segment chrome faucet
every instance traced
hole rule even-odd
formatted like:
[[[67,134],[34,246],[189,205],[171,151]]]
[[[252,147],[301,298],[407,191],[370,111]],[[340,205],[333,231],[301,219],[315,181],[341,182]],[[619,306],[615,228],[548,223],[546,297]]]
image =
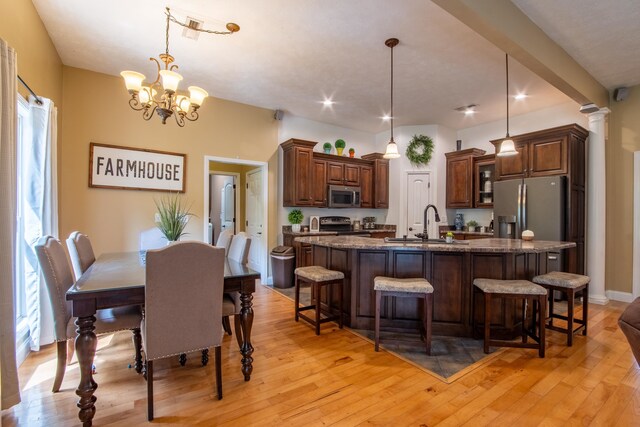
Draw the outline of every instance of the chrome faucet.
[[[423,224],[424,227],[423,231],[422,236],[418,236],[424,240],[422,241],[427,241],[428,239],[428,228],[427,224],[428,220],[428,212],[429,208],[433,208],[435,216],[435,218],[434,218],[436,222],[440,222],[440,218],[436,206],[432,204],[428,204],[430,205],[427,205],[424,211],[424,215]]]

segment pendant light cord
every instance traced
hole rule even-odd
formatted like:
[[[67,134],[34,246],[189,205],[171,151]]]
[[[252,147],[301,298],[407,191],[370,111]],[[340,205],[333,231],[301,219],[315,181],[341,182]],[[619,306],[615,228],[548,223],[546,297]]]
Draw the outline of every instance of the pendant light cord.
[[[509,77],[508,54],[505,54],[506,66],[506,96],[507,126],[507,132],[506,137],[508,138],[510,137],[509,132]]]
[[[391,94],[390,98],[391,104],[391,141],[393,141],[393,121],[394,117],[393,110],[393,68],[394,70],[393,61],[393,47],[391,47]]]

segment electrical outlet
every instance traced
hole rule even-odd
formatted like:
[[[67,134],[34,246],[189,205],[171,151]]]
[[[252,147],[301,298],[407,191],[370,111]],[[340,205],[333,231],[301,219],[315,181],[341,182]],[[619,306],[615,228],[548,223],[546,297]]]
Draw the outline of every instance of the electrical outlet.
[[[154,221],[157,223],[159,223],[161,220],[160,215],[159,213],[155,213],[154,217]]]

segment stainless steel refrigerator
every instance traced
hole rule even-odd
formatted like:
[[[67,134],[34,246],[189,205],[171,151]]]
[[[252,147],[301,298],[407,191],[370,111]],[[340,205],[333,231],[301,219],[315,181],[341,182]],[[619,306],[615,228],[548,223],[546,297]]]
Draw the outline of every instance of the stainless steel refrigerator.
[[[533,230],[536,240],[546,240],[561,241],[565,240],[566,208],[567,201],[566,194],[566,177],[561,176],[519,179],[494,182],[494,225],[494,236],[506,238],[520,238],[523,230]],[[559,253],[550,253],[548,260],[550,271],[554,269],[559,271],[563,266]]]

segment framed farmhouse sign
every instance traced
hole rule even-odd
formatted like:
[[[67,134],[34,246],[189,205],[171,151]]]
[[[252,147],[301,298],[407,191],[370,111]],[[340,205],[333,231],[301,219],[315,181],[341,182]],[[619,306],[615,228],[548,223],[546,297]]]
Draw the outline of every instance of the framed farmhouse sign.
[[[92,143],[90,147],[89,174],[89,187],[180,192],[185,192],[185,180],[186,154],[182,154],[151,150]]]

